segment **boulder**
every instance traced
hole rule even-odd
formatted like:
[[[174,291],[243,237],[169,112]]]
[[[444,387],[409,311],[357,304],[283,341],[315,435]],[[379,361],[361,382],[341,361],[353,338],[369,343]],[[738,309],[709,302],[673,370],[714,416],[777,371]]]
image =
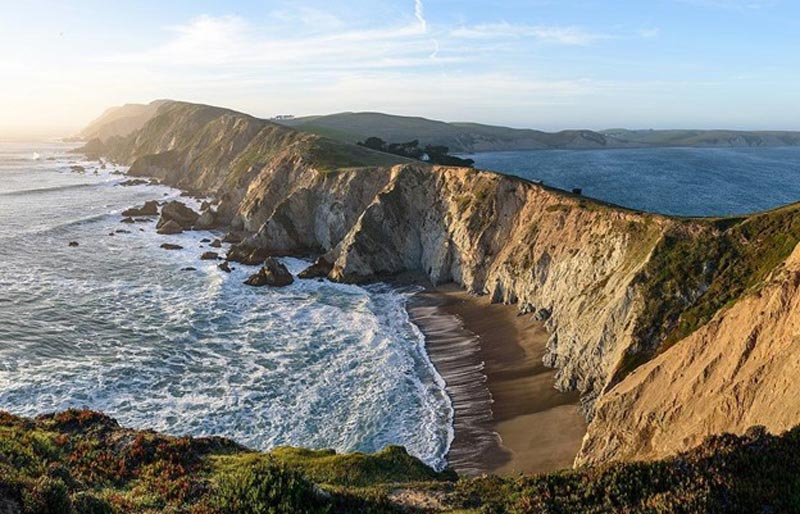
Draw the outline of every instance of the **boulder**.
[[[161,216],[157,224],[157,229],[171,221],[175,222],[184,230],[191,230],[199,217],[197,213],[181,202],[177,201],[172,201],[165,204],[161,210]]]
[[[333,263],[329,262],[324,256],[321,256],[311,265],[298,274],[298,278],[304,279],[324,277],[327,277],[333,268]]]
[[[183,232],[182,226],[173,220],[170,220],[164,224],[159,228],[157,230],[157,234],[168,235],[178,234]]]
[[[227,254],[226,258],[227,260],[237,262],[248,265],[260,265],[269,257],[269,253],[266,250],[241,244],[239,244],[231,247]]]
[[[250,276],[244,283],[251,286],[258,287],[269,285],[275,287],[283,287],[292,284],[294,280],[291,274],[286,267],[275,258],[271,257],[265,261],[263,266],[259,272]]]
[[[229,273],[232,271],[227,261],[224,261],[218,265],[218,268],[223,271],[227,273]]]
[[[70,247],[78,247],[79,245],[80,244],[76,241],[72,241],[68,243],[69,248]]]
[[[219,259],[219,255],[215,252],[207,251],[202,254],[200,258],[202,260],[217,260]]]
[[[202,212],[202,213],[198,218],[194,226],[194,228],[202,230],[209,230],[217,227],[218,223],[216,219],[216,212],[210,209]]]
[[[142,216],[153,216],[158,215],[158,203],[155,201],[146,201],[142,207],[136,207],[130,208],[122,212],[123,216],[131,217]]]
[[[212,239],[204,238],[199,241],[202,243],[210,243]]]
[[[219,239],[215,239],[208,245],[214,248],[221,248],[222,244],[222,243]]]
[[[183,248],[182,246],[175,244],[168,243],[164,243],[160,245],[161,248],[167,250],[182,250]]]

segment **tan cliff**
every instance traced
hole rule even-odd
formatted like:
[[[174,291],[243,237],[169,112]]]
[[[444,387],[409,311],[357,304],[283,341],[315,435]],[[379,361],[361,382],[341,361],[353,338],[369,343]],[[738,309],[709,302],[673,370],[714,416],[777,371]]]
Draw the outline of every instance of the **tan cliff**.
[[[329,140],[225,109],[175,102],[165,104],[139,131],[101,143],[102,154],[130,165],[132,175],[154,176],[174,186],[216,196],[220,201],[216,214],[220,222],[248,235],[243,245],[276,255],[322,255],[331,264],[330,279],[352,282],[372,281],[407,271],[422,271],[435,283],[456,282],[475,294],[489,294],[493,301],[518,304],[520,311],[546,320],[551,336],[544,361],[558,369],[556,388],[583,392],[585,414],[591,418],[596,401],[599,409],[577,462],[643,456],[646,440],[669,452],[691,447],[703,430],[687,438],[688,428],[653,433],[646,421],[634,423],[649,406],[635,401],[641,390],[631,385],[655,362],[670,362],[669,378],[657,383],[663,388],[673,387],[686,336],[699,337],[715,322],[702,328],[722,309],[759,290],[800,240],[800,217],[795,206],[747,219],[697,220],[676,219],[622,209],[504,175],[465,168],[436,167]],[[778,419],[777,403],[746,420],[770,426],[766,419]],[[739,428],[732,418],[730,428],[723,423],[703,425],[707,433]],[[613,431],[627,423],[631,433],[617,437]]]
[[[699,445],[707,435],[725,432],[743,434],[753,425],[764,425],[771,433],[781,433],[796,425],[800,419],[800,397],[797,393],[800,373],[800,248],[797,248],[765,286],[715,316],[712,321],[656,358],[640,367],[599,399],[594,418],[576,462],[580,464],[598,463],[610,459],[656,459]]]

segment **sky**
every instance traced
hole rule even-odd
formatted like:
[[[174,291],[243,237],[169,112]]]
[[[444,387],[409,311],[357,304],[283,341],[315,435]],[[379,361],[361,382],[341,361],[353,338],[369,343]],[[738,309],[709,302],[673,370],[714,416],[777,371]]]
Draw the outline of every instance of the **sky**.
[[[687,128],[800,129],[800,2],[793,0],[332,0],[190,1],[0,0],[0,136],[73,134],[111,105],[170,98],[225,106],[266,118],[278,114],[308,115],[347,111],[376,111],[454,121],[468,121],[551,130],[570,128]]]

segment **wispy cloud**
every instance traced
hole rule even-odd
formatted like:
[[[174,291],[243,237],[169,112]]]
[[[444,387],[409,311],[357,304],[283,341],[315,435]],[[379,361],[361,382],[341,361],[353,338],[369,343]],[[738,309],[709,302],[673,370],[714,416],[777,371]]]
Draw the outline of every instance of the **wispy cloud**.
[[[775,6],[778,2],[778,0],[675,0],[680,3],[690,4],[707,7],[740,10],[755,10]]]
[[[451,31],[450,35],[457,38],[480,39],[511,38],[531,38],[547,43],[566,45],[587,45],[605,39],[614,37],[606,34],[591,32],[579,27],[569,26],[537,26],[514,24],[503,22],[459,27]]]
[[[415,0],[414,7],[414,15],[423,30],[427,30],[427,21],[424,16],[424,8],[422,0]]]

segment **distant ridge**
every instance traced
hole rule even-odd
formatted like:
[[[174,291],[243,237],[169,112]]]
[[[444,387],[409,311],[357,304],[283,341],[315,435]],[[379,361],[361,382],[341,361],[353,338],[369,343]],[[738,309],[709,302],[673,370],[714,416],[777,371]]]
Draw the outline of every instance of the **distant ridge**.
[[[125,136],[143,127],[157,112],[160,107],[170,100],[157,100],[147,104],[127,104],[109,108],[99,117],[93,121],[78,134],[79,139],[87,140],[98,139],[105,141],[116,136]]]
[[[529,129],[518,129],[472,123],[450,123],[418,117],[410,117],[371,112],[348,113],[273,120],[279,123],[301,130],[352,143],[374,136],[390,142],[402,142],[417,139],[424,144],[447,146],[453,153],[468,153],[486,151],[558,149],[622,148],[641,145],[624,141],[590,130],[568,130],[552,133]]]
[[[355,143],[374,136],[392,143],[420,140],[421,145],[445,145],[454,153],[464,154],[479,152],[525,150],[671,147],[765,147],[800,146],[800,132],[780,131],[693,130],[685,129],[661,130],[633,130],[620,128],[597,131],[579,129],[550,132],[531,129],[522,129],[463,122],[451,123],[419,117],[400,116],[375,112],[346,112],[330,115],[299,117],[280,117],[270,120],[275,123],[347,143]],[[148,104],[131,104],[110,108],[78,134],[78,138],[85,140],[98,139],[105,141],[116,136],[126,136],[143,127],[170,100],[157,100]]]
[[[611,129],[602,131],[603,135],[651,147],[765,147],[800,146],[800,132],[784,131],[747,131],[725,130],[696,130],[686,129],[644,130]]]

